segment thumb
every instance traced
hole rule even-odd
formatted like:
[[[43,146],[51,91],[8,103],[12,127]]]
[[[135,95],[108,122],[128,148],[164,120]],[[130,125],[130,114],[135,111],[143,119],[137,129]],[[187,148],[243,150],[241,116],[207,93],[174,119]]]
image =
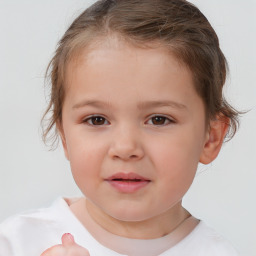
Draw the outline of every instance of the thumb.
[[[63,234],[62,238],[61,238],[63,246],[65,247],[69,247],[70,246],[75,245],[74,237],[69,233],[64,233],[66,234]]]
[[[62,245],[65,249],[66,253],[69,253],[64,255],[77,255],[90,256],[88,250],[80,246],[75,243],[73,235],[69,234],[71,233],[66,233],[64,234],[63,234],[61,239],[62,241]]]

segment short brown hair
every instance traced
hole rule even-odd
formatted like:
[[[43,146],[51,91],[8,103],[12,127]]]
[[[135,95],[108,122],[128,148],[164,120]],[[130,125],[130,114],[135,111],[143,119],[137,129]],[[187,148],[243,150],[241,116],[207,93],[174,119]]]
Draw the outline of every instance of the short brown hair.
[[[67,65],[76,52],[88,46],[95,40],[104,40],[107,36],[115,34],[139,47],[149,47],[150,43],[157,42],[166,47],[184,64],[192,71],[196,90],[202,99],[205,105],[206,115],[207,121],[214,119],[218,114],[228,118],[230,127],[229,132],[230,139],[235,133],[238,126],[238,112],[228,104],[223,95],[223,87],[225,83],[227,70],[228,69],[226,60],[219,46],[219,40],[214,30],[206,18],[196,6],[184,0],[100,0],[87,9],[75,19],[62,38],[59,42],[56,52],[47,69],[47,73],[51,80],[51,94],[48,106],[42,120],[48,122],[43,128],[43,138],[45,142],[49,139],[53,140],[52,145],[57,141],[58,135],[56,124],[61,123],[62,115],[62,108],[65,96],[64,76]],[[54,132],[50,136],[50,131]],[[48,119],[45,117],[50,115]]]

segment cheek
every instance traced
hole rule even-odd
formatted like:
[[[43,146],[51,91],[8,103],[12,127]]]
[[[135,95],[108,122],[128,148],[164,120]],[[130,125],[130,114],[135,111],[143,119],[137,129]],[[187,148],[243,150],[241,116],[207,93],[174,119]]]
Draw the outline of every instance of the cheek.
[[[187,167],[191,166],[196,166],[199,161],[200,153],[201,155],[202,146],[197,140],[190,136],[178,135],[180,136],[166,136],[162,141],[156,140],[158,141],[153,142],[151,137],[151,145],[155,146],[149,146],[151,156],[154,156],[155,162],[156,160],[160,166],[161,164],[164,168],[162,169],[168,169],[168,166],[174,166],[178,167],[187,166]]]
[[[95,139],[93,144],[89,139],[79,140],[73,140],[71,145],[69,143],[69,157],[71,169],[73,175],[75,180],[78,185],[85,183],[91,184],[95,182],[94,176],[95,177],[100,175],[100,167],[104,158],[105,153],[105,149],[100,142],[99,144]]]
[[[97,163],[89,156],[85,156],[84,154],[82,155],[78,155],[74,158],[70,160],[71,171],[75,182],[83,194],[86,195],[90,194],[90,191],[94,191],[94,190],[98,185],[99,187],[99,180],[100,182],[99,175],[100,175],[97,169],[98,169],[96,165]]]
[[[151,155],[154,156],[154,164],[158,171],[158,175],[162,176],[162,179],[168,184],[172,184],[174,190],[180,186],[189,187],[191,184],[195,175],[200,155],[200,148],[195,141],[185,137],[185,138],[181,140],[174,138],[167,140],[163,141],[153,148],[151,148]]]
[[[89,164],[101,156],[103,151],[105,151],[106,143],[105,144],[103,140],[98,139],[94,135],[90,136],[90,134],[84,134],[78,131],[77,134],[76,134],[69,138],[67,138],[68,151],[69,153],[71,164],[72,162],[75,164],[80,162],[85,164],[85,165]]]

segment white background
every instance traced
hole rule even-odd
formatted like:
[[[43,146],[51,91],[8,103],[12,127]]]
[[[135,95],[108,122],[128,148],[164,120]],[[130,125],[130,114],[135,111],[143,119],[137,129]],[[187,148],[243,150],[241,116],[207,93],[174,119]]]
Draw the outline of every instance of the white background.
[[[0,0],[0,222],[8,216],[28,209],[47,206],[58,196],[70,196],[79,195],[79,191],[73,182],[68,163],[65,159],[61,148],[49,153],[40,138],[40,119],[45,108],[44,73],[47,65],[55,49],[57,42],[73,19],[87,6],[94,1],[78,0],[46,0],[42,1],[26,0]],[[242,119],[240,130],[232,141],[225,144],[218,159],[208,166],[199,166],[199,173],[184,200],[184,205],[196,216],[203,219],[225,236],[238,248],[243,256],[256,255],[256,169],[255,165],[256,153],[256,20],[256,0],[224,0],[220,1],[206,0],[192,0],[207,17],[219,35],[221,45],[230,65],[230,77],[227,83],[226,95],[232,104],[240,110],[250,110]]]

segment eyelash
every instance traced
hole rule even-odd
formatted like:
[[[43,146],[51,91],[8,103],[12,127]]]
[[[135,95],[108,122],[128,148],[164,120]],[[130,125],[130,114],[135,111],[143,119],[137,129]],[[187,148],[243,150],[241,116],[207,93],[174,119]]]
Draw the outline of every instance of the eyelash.
[[[147,122],[149,122],[151,119],[151,124],[149,125],[160,126],[165,126],[170,124],[175,123],[175,121],[169,117],[162,115],[153,115],[155,116],[151,116]],[[162,121],[164,122],[160,124],[154,124],[153,121],[154,118],[159,119],[158,122],[159,120]]]
[[[90,116],[83,120],[83,123],[86,123],[91,126],[101,126],[106,125],[106,121],[108,126],[110,124],[107,120],[107,119],[100,115],[92,115],[94,116]],[[103,122],[104,120],[103,124],[93,124],[93,120],[97,120],[95,119],[100,118]]]
[[[154,126],[165,126],[171,124],[176,123],[175,120],[174,120],[169,117],[167,117],[163,115],[153,115],[155,116],[151,116],[146,122],[147,123]],[[90,116],[83,120],[83,123],[86,123],[91,126],[98,126],[109,125],[110,123],[106,118],[100,115],[92,115],[94,116]],[[155,121],[159,121],[163,123],[158,124],[154,123],[153,119],[155,118]],[[98,121],[100,122],[99,124],[95,124],[94,121]],[[96,120],[99,119],[101,120]],[[157,119],[159,120],[156,120]]]

